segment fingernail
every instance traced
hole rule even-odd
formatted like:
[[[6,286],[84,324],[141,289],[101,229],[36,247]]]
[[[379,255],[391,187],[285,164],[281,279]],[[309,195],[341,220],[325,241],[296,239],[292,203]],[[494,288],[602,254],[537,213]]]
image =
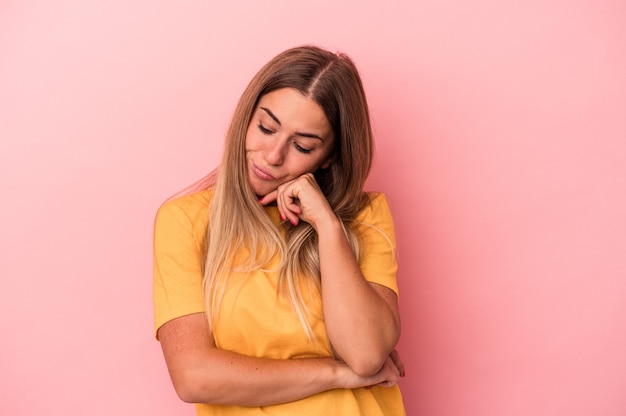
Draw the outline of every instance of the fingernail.
[[[298,223],[294,220],[290,220],[291,224],[294,226],[298,225],[296,224]]]
[[[281,213],[280,212],[280,217],[282,221],[285,221],[286,219],[286,217]]]

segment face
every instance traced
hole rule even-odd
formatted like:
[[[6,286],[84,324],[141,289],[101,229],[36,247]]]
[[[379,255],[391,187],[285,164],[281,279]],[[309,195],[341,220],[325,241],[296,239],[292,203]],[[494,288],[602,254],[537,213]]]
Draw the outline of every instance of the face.
[[[315,102],[294,89],[285,88],[273,91],[261,97],[247,130],[246,137],[246,155],[249,181],[254,192],[259,196],[263,196],[273,191],[280,185],[298,177],[305,173],[314,173],[317,169],[328,167],[332,161],[332,151],[334,143],[334,133],[321,107]]]

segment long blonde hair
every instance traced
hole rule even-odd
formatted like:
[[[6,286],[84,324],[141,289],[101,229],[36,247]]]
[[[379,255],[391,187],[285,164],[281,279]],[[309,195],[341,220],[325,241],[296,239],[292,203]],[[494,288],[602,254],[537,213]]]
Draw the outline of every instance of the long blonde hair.
[[[261,97],[269,92],[283,88],[291,88],[314,100],[323,109],[335,136],[332,165],[314,172],[317,182],[343,225],[354,252],[358,256],[358,238],[350,226],[369,200],[362,188],[371,167],[373,152],[372,133],[365,93],[357,69],[349,57],[343,54],[336,54],[314,46],[304,46],[287,50],[271,60],[255,75],[241,96],[226,136],[225,148],[221,165],[205,184],[215,190],[210,208],[204,281],[206,308],[209,325],[213,330],[229,275],[235,270],[244,272],[267,267],[274,257],[279,255],[279,292],[289,303],[297,315],[308,338],[314,339],[308,316],[311,312],[307,306],[307,293],[317,293],[302,289],[308,287],[319,293],[320,284],[319,254],[316,233],[308,223],[300,222],[297,227],[286,226],[283,232],[275,225],[259,203],[248,181],[245,146],[246,133],[254,111]],[[236,254],[247,253],[247,259],[242,261]]]

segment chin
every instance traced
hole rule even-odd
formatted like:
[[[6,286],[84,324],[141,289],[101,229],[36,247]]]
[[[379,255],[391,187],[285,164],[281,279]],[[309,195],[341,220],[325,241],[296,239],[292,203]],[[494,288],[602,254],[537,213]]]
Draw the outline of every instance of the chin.
[[[249,184],[251,189],[256,195],[260,196],[264,196],[273,191],[277,189],[277,186],[273,186],[265,182],[259,180],[255,177],[249,177]]]
[[[268,194],[274,190],[272,189],[254,189],[253,187],[253,191],[258,197],[262,197]]]
[[[271,192],[272,190],[262,186],[255,186],[254,183],[250,183],[250,189],[258,196],[263,196]]]

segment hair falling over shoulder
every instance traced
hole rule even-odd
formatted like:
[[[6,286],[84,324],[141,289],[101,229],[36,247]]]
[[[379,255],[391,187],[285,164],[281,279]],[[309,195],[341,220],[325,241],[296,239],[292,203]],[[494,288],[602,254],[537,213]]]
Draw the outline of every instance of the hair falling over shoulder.
[[[292,88],[318,103],[324,112],[336,138],[332,165],[315,173],[316,180],[336,214],[341,220],[353,250],[358,255],[358,239],[350,225],[369,201],[363,187],[371,166],[373,154],[373,140],[368,108],[363,86],[356,67],[348,56],[331,52],[314,46],[304,46],[290,49],[273,58],[255,75],[243,93],[236,108],[226,136],[224,153],[220,168],[199,182],[202,187],[215,189],[210,210],[204,280],[206,307],[209,325],[213,329],[227,282],[233,270],[243,272],[266,267],[275,256],[280,257],[279,282],[280,293],[294,309],[308,338],[313,340],[313,332],[308,320],[307,293],[319,293],[320,285],[319,256],[316,233],[308,223],[302,222],[296,227],[288,226],[284,232],[277,228],[258,201],[248,182],[245,141],[247,129],[259,99],[267,93],[283,88]],[[239,254],[246,253],[245,260]]]

